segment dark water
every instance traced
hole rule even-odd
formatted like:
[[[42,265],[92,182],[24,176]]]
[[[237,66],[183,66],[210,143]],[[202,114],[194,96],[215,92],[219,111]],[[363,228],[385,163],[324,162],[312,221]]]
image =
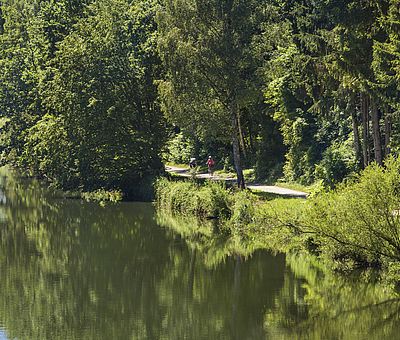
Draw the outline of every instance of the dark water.
[[[79,201],[54,198],[45,188],[35,181],[18,179],[3,172],[0,181],[0,333],[0,339],[248,339],[400,339],[400,301],[397,295],[380,286],[357,283],[327,274],[306,259],[299,257],[274,256],[266,252],[253,250],[251,245],[244,246],[235,239],[213,236],[212,226],[201,225],[193,234],[193,221],[182,221],[156,214],[151,204],[139,203],[126,203],[104,206]]]

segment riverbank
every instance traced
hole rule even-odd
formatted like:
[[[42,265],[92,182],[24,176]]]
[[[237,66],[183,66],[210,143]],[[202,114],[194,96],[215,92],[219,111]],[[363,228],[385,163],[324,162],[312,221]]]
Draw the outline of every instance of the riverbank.
[[[385,280],[395,285],[400,281],[400,218],[398,213],[400,198],[400,160],[389,159],[383,168],[372,164],[360,175],[342,184],[334,191],[322,192],[306,200],[280,198],[276,199],[262,199],[247,191],[241,192],[225,188],[221,184],[209,182],[203,185],[192,182],[160,180],[156,188],[157,203],[159,208],[178,214],[193,216],[200,218],[218,218],[221,231],[239,235],[244,239],[252,239],[262,244],[264,248],[286,252],[296,250],[306,251],[315,255],[333,269],[344,272],[362,268],[376,268]]]
[[[236,181],[236,177],[232,175],[233,176],[223,176],[219,174],[215,174],[212,176],[205,172],[191,172],[191,169],[169,165],[166,166],[166,171],[171,174],[181,177],[190,178],[194,178],[202,180],[211,180],[223,182],[233,185]],[[246,187],[254,191],[258,191],[273,194],[280,196],[297,197],[302,198],[306,198],[308,195],[308,193],[302,191],[284,187],[276,185],[268,185],[252,181],[247,183]]]
[[[115,203],[124,201],[147,202],[153,202],[155,198],[154,191],[154,183],[156,180],[156,176],[150,176],[142,178],[141,180],[137,182],[131,181],[131,184],[124,190],[117,186],[109,185],[105,187],[94,185],[92,187],[76,186],[70,186],[64,187],[56,180],[42,174],[37,174],[30,170],[25,169],[12,163],[0,162],[0,176],[12,172],[17,173],[19,178],[30,179],[34,179],[39,181],[54,191],[56,196],[60,198],[71,199],[81,199],[90,202],[96,202],[102,205],[109,203]]]

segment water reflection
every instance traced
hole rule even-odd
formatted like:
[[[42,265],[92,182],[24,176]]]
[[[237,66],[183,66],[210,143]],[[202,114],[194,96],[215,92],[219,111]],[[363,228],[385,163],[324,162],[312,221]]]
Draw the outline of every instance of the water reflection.
[[[2,214],[7,217],[7,222],[0,225],[0,268],[1,272],[0,289],[1,294],[0,319],[4,325],[10,338],[27,339],[121,339],[130,338],[132,334],[142,334],[156,332],[155,327],[161,323],[161,315],[152,312],[150,298],[157,289],[157,282],[164,272],[168,249],[161,230],[153,228],[150,234],[146,228],[154,226],[151,207],[143,204],[133,205],[122,204],[115,206],[102,208],[94,204],[87,204],[79,201],[51,200],[47,191],[36,182],[6,184],[7,204],[1,208]]]
[[[153,207],[147,204],[118,204],[104,207],[72,200],[54,199],[44,187],[33,181],[17,181],[13,178],[4,178],[0,182],[8,201],[0,207],[5,218],[0,227],[0,268],[1,272],[0,289],[0,324],[4,324],[8,338],[29,339],[255,339],[264,339],[263,316],[266,308],[273,305],[274,299],[283,284],[284,260],[282,256],[276,258],[264,253],[255,253],[250,261],[243,261],[241,257],[228,257],[222,256],[223,260],[209,260],[214,264],[204,265],[201,248],[188,247],[185,240],[177,234],[159,227],[155,221]],[[218,249],[213,244],[209,249]]]
[[[309,258],[298,256],[287,256],[287,263],[291,270],[290,275],[294,276],[295,280],[285,279],[285,287],[281,292],[275,309],[266,313],[265,320],[266,328],[270,328],[281,334],[283,339],[398,339],[400,332],[400,296],[388,287],[378,284],[365,283],[374,279],[371,277],[358,276],[351,278],[345,278],[323,270]],[[364,276],[369,275],[373,276],[373,273],[363,273]]]
[[[283,273],[283,284],[274,298],[274,303],[268,305],[264,314],[264,338],[272,339],[397,339],[400,332],[400,296],[389,287],[365,282],[375,281],[373,277],[365,277],[353,275],[346,278],[333,273],[325,269],[310,256],[298,255],[286,255],[285,264],[287,268]],[[199,224],[194,220],[159,214],[157,222],[182,237],[190,248],[199,251],[201,260],[205,266],[213,267],[231,257],[236,257],[238,265],[234,272],[240,273],[240,265],[241,259],[251,256],[260,245],[250,241],[238,240],[236,236],[230,237],[213,233],[215,226],[203,223]],[[270,266],[268,270],[276,270],[275,266]],[[372,272],[364,274],[374,276]],[[264,280],[260,277],[254,280]],[[258,273],[264,269],[260,267]],[[234,279],[234,286],[238,285]],[[280,266],[280,262],[275,265]]]
[[[153,207],[149,204],[127,203],[103,207],[75,200],[56,199],[45,187],[34,181],[24,180],[8,175],[0,177],[0,187],[7,200],[0,200],[0,339],[242,339],[363,339],[365,334],[388,340],[400,331],[398,319],[399,304],[395,294],[378,286],[355,284],[324,273],[305,259],[294,257],[274,256],[258,250],[258,245],[215,233],[215,224],[197,224],[192,220],[177,219],[167,215],[155,215]]]

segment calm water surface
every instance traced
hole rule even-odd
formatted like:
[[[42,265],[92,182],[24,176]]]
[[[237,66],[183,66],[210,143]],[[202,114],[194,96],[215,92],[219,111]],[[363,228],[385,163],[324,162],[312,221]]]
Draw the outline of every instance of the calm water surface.
[[[213,235],[212,226],[199,226],[194,234],[192,222],[182,221],[156,214],[151,204],[139,203],[124,203],[102,207],[77,200],[58,199],[37,182],[19,179],[3,171],[0,182],[0,340],[23,339],[244,339],[400,339],[400,301],[397,295],[382,287],[353,282],[324,273],[306,259],[295,257],[274,256],[264,251],[251,252],[251,246],[240,247],[238,241]]]

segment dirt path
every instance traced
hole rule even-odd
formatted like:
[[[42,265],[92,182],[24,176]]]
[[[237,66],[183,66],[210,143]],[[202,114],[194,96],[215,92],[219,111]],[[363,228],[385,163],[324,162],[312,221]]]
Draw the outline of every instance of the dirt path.
[[[256,190],[269,193],[285,196],[295,197],[302,198],[307,198],[307,193],[299,191],[283,188],[277,186],[273,186],[253,183],[247,185],[247,189]],[[189,168],[182,168],[171,166],[166,166],[166,171],[180,176],[189,178],[193,176],[189,172]],[[196,178],[210,179],[220,181],[225,181],[227,182],[236,181],[236,178],[232,177],[222,177],[214,175],[215,176],[210,177],[210,175],[206,173],[200,173],[196,174]]]

